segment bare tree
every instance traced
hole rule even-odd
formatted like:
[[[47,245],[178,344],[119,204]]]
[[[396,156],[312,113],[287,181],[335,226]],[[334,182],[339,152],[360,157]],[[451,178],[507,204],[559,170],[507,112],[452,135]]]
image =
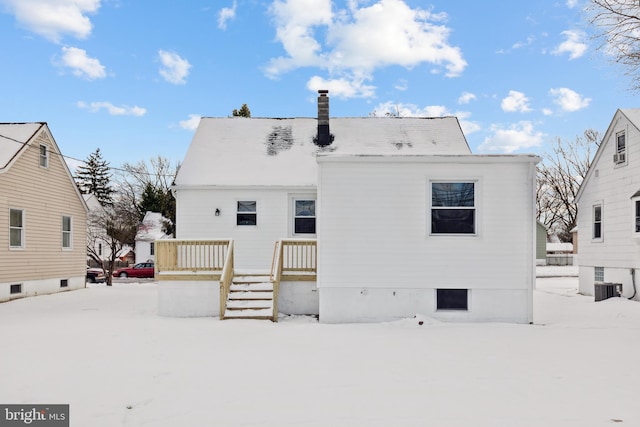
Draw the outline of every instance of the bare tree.
[[[590,23],[596,28],[596,36],[600,41],[599,49],[612,58],[613,62],[621,65],[625,70],[625,74],[632,78],[631,89],[635,91],[640,90],[640,7],[638,0],[591,0],[586,9]]]
[[[565,142],[558,138],[555,142],[551,151],[543,156],[543,161],[537,166],[537,188],[536,192],[537,218],[552,232],[557,234],[562,241],[571,241],[571,230],[576,226],[578,209],[575,200],[578,190],[588,171],[594,152],[600,141],[600,133],[592,129],[587,129],[582,136],[576,137],[575,141]]]
[[[173,165],[169,160],[160,156],[150,159],[149,163],[142,161],[135,164],[125,163],[122,167],[123,172],[120,175],[119,189],[123,193],[123,197],[128,200],[129,204],[138,208],[140,219],[143,218],[146,212],[145,206],[148,206],[147,194],[153,194],[159,196],[161,204],[160,213],[171,221],[171,224],[175,224],[175,200],[171,191],[171,187],[179,169],[180,165],[178,164]],[[171,226],[167,231],[170,235],[173,230]]]
[[[125,199],[121,198],[113,203],[91,211],[88,217],[88,237],[87,250],[88,256],[100,265],[105,273],[107,286],[111,286],[113,273],[118,256],[126,246],[134,246],[137,229],[139,222],[137,210]],[[105,258],[98,248],[102,248],[102,252],[106,254]]]

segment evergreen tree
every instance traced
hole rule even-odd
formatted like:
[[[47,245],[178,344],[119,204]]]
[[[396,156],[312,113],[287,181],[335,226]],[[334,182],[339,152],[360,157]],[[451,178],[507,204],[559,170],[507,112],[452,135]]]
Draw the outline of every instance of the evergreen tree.
[[[140,216],[141,221],[147,211],[152,212],[164,213],[164,195],[161,189],[155,188],[150,182],[146,183],[146,184],[142,193],[140,202],[138,205],[138,209]]]
[[[251,117],[251,113],[247,104],[243,104],[240,110],[234,109],[232,113],[233,117],[244,117],[249,118]]]
[[[82,194],[93,194],[102,205],[110,205],[112,202],[112,196],[113,190],[110,185],[111,177],[109,163],[103,159],[99,147],[95,152],[90,154],[85,164],[78,167],[75,179],[78,187]]]

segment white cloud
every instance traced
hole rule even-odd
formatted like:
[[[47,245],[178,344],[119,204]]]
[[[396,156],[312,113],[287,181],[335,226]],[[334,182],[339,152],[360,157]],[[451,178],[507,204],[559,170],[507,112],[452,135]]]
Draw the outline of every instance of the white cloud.
[[[99,79],[106,77],[106,73],[105,68],[97,59],[88,57],[85,50],[73,47],[63,47],[61,60],[58,63],[58,65],[71,68],[74,75],[80,77],[90,80]]]
[[[126,105],[116,106],[109,102],[92,102],[89,104],[80,101],[77,103],[77,107],[89,110],[91,112],[98,112],[103,109],[107,110],[110,115],[120,115],[139,116],[143,116],[146,114],[147,110],[144,108],[136,106],[131,107]]]
[[[512,49],[518,49],[527,46],[531,45],[535,41],[535,37],[533,36],[528,36],[524,42],[516,42],[516,43],[512,45]]]
[[[227,26],[227,21],[234,19],[235,17],[237,6],[237,2],[238,1],[234,0],[233,4],[231,8],[222,8],[218,15],[218,28],[223,29],[221,30],[226,30]]]
[[[19,25],[56,43],[60,41],[63,35],[67,34],[80,39],[88,37],[91,33],[93,25],[87,15],[95,12],[99,9],[101,0],[0,0],[15,17]]]
[[[187,60],[182,58],[176,53],[159,50],[158,54],[162,65],[159,71],[160,74],[167,82],[175,84],[185,84],[191,65]]]
[[[574,91],[567,88],[553,88],[548,92],[554,98],[553,102],[559,106],[563,111],[572,112],[588,107],[591,100],[590,98],[586,98]]]
[[[468,135],[481,129],[480,123],[468,120],[471,114],[470,112],[461,111],[451,112],[446,106],[438,105],[428,106],[421,108],[412,104],[407,104],[397,103],[388,101],[377,105],[371,115],[377,117],[383,117],[389,115],[403,117],[440,117],[453,116],[457,117],[465,135]]]
[[[329,90],[331,95],[341,98],[355,98],[353,97],[366,98],[373,97],[375,93],[375,86],[365,84],[365,82],[368,78],[350,76],[336,79],[327,79],[317,76],[313,76],[307,83],[307,87],[310,91],[317,92],[317,90],[324,89]]]
[[[461,104],[469,104],[472,100],[476,100],[477,98],[475,94],[468,92],[463,92],[461,96],[458,99],[458,103]]]
[[[533,124],[528,121],[521,121],[506,128],[495,124],[491,128],[492,135],[488,136],[480,145],[477,149],[481,152],[489,152],[512,153],[516,151],[540,146],[543,142],[544,134],[535,130]]]
[[[579,2],[579,0],[567,0],[566,3],[567,7],[569,8],[573,8],[577,6]]]
[[[502,110],[506,112],[528,112],[532,110],[529,106],[529,100],[524,93],[512,90],[510,90],[509,95],[502,100],[501,105]]]
[[[405,79],[399,79],[394,85],[394,89],[398,90],[399,91],[406,91],[408,88],[408,81]]]
[[[409,7],[403,0],[381,0],[363,7],[358,1],[349,1],[347,9],[332,10],[332,0],[275,0],[270,9],[276,26],[276,38],[286,51],[286,56],[273,58],[265,68],[266,75],[273,78],[295,69],[309,66],[327,69],[335,80],[349,80],[351,76],[370,76],[376,68],[397,65],[409,68],[425,63],[430,64],[437,70],[441,69],[450,77],[459,75],[467,66],[460,49],[448,43],[450,29],[443,24],[446,15]]]
[[[545,116],[549,116],[553,114],[553,111],[551,109],[547,108],[543,108],[542,111],[542,112]]]
[[[190,114],[188,119],[179,122],[180,127],[187,130],[195,131],[197,128],[200,122],[201,116],[196,114]]]
[[[561,55],[564,53],[569,53],[569,60],[576,59],[584,55],[587,49],[587,45],[584,41],[587,35],[583,31],[575,30],[567,30],[560,33],[567,38],[566,40],[556,47],[551,53],[555,55]]]

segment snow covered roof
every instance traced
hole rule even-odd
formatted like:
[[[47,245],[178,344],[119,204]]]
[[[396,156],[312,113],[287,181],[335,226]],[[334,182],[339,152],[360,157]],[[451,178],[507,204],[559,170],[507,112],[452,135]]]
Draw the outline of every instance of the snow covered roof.
[[[202,118],[175,181],[177,186],[198,186],[202,185],[235,186],[269,185],[284,186],[314,186],[317,182],[317,169],[316,154],[326,152],[336,155],[410,155],[471,154],[470,150],[456,117],[420,118],[330,118],[330,132],[333,137],[332,144],[322,149],[312,142],[317,134],[318,122],[316,118]]]
[[[36,122],[38,123],[0,123],[0,169],[5,168],[21,149],[34,135],[43,125],[43,123]]]
[[[151,241],[170,237],[164,231],[164,223],[170,220],[162,216],[162,214],[157,212],[151,212],[147,211],[141,225],[138,228],[135,240],[140,240]]]
[[[639,129],[640,129],[640,108],[632,108],[628,109],[620,109],[621,112]]]

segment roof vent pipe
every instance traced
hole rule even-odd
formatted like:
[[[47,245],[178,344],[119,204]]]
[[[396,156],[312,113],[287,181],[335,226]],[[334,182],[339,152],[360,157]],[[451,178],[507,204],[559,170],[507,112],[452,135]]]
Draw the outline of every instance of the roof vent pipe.
[[[332,143],[333,139],[332,135],[330,134],[329,121],[329,99],[327,95],[329,91],[327,90],[318,90],[319,95],[318,98],[318,126],[317,137],[315,141],[316,144],[322,147],[328,146]]]

